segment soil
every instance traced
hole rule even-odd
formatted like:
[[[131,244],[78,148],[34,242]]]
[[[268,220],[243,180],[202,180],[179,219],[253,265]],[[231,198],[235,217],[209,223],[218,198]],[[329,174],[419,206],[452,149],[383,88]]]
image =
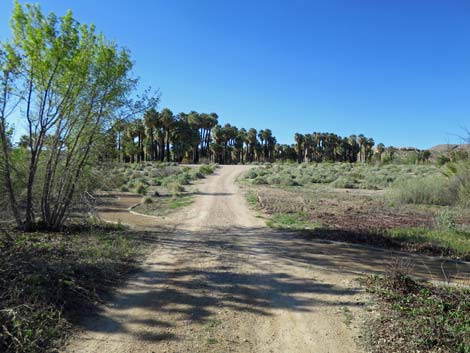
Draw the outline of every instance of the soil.
[[[351,232],[363,232],[380,231],[400,227],[428,227],[434,224],[436,210],[420,209],[408,205],[400,206],[390,205],[386,200],[383,190],[339,189],[328,188],[308,189],[293,189],[285,190],[277,188],[258,186],[257,192],[263,204],[263,209],[269,214],[281,212],[285,213],[303,211],[307,213],[310,220],[319,223],[326,228]]]
[[[458,281],[469,277],[469,264],[422,256],[409,255],[344,243],[308,239],[291,233],[275,231],[264,226],[264,220],[258,217],[248,208],[241,191],[235,182],[238,176],[251,167],[245,166],[224,166],[198,186],[199,192],[193,204],[163,218],[150,217],[129,213],[127,208],[140,201],[141,197],[125,194],[110,200],[100,211],[101,217],[108,221],[125,223],[137,228],[149,230],[159,235],[158,245],[143,266],[142,271],[131,278],[101,310],[97,316],[83,318],[82,329],[64,351],[77,353],[98,352],[102,353],[175,352],[289,352],[296,353],[319,352],[344,353],[363,352],[360,329],[366,316],[366,309],[369,299],[356,278],[367,273],[384,273],[394,266],[405,266],[416,276],[437,280],[448,279]]]

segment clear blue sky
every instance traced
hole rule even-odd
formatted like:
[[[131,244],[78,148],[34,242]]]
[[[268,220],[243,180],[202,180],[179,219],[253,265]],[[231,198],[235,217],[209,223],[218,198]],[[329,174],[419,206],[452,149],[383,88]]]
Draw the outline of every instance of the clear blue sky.
[[[63,14],[69,7],[80,22],[93,23],[110,38],[130,49],[136,62],[135,71],[144,85],[160,89],[162,93],[161,107],[167,106],[176,113],[183,111],[218,112],[222,123],[229,122],[241,127],[271,128],[280,142],[291,143],[295,132],[329,131],[342,135],[363,133],[386,145],[428,147],[436,144],[460,141],[453,134],[462,134],[462,127],[470,128],[470,0],[393,0],[388,1],[342,0],[241,0],[158,0],[42,0],[42,10]],[[9,36],[8,21],[12,6],[10,0],[0,0],[0,39]]]

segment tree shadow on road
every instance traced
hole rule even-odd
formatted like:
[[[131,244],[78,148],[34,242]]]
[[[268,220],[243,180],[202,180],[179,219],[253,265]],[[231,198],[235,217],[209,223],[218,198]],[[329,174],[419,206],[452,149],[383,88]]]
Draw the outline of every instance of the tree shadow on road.
[[[354,277],[364,273],[385,273],[396,260],[398,255],[385,250],[369,248],[350,244],[308,239],[298,234],[275,231],[264,228],[237,228],[231,227],[201,232],[182,231],[159,233],[155,251],[141,272],[130,279],[128,286],[116,292],[108,309],[98,311],[96,319],[84,321],[84,328],[91,331],[118,334],[127,334],[141,340],[155,341],[179,339],[170,331],[175,322],[182,321],[204,324],[220,310],[270,317],[277,308],[294,312],[308,312],[320,307],[339,307],[359,305],[352,297],[361,290],[357,287],[347,287],[319,281],[315,278],[315,269]],[[438,276],[442,268],[442,260],[429,258],[424,261],[419,257],[401,255],[413,265],[416,275],[424,277]],[[458,276],[461,271],[469,271],[452,263],[446,264],[449,276]],[[174,259],[163,261],[158,255],[164,251],[174,253]],[[296,275],[298,268],[307,269],[300,275]],[[142,325],[152,330],[143,332]]]

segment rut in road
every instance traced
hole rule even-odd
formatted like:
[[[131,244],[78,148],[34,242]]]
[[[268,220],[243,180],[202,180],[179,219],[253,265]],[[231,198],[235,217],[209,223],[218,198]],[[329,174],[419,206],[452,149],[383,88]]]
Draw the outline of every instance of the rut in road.
[[[367,298],[355,280],[363,272],[382,272],[395,257],[384,251],[345,244],[307,240],[292,234],[283,234],[266,228],[263,221],[252,214],[235,182],[237,177],[249,168],[245,166],[223,166],[199,188],[199,195],[194,203],[185,210],[164,221],[173,226],[173,232],[163,231],[157,219],[128,214],[126,208],[132,200],[121,199],[121,207],[102,215],[109,220],[123,219],[126,223],[160,232],[157,248],[147,260],[141,273],[133,277],[124,288],[118,290],[112,301],[104,307],[98,316],[83,320],[84,331],[72,340],[66,351],[78,353],[137,352],[286,352],[299,353],[314,352],[349,353],[362,351],[358,340]],[[408,256],[414,260],[416,273],[425,276],[431,273],[430,269],[442,267],[438,260]]]

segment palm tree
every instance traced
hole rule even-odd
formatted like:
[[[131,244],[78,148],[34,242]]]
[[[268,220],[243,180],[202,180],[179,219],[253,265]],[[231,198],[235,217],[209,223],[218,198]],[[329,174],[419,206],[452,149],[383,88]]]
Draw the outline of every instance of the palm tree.
[[[241,140],[241,142],[240,160],[243,165],[244,161],[244,151],[243,144],[246,143],[247,137],[247,132],[245,128],[242,128],[238,130],[237,143],[240,143]]]
[[[373,153],[373,147],[375,144],[373,138],[366,138],[365,145],[365,157],[367,161],[370,161],[372,157]]]
[[[171,132],[174,127],[176,121],[172,111],[170,109],[166,108],[165,107],[160,114],[160,118],[162,126],[165,132],[166,148],[166,159],[169,163],[170,159],[170,146]]]
[[[302,147],[304,142],[304,135],[300,134],[301,133],[296,133],[295,136],[295,140],[297,144],[297,150],[298,158],[298,162],[301,163],[303,158],[303,151]]]
[[[350,135],[348,139],[349,149],[349,162],[352,163],[357,161],[357,160],[358,147],[357,136],[353,134],[351,135]]]
[[[257,130],[253,128],[250,128],[248,131],[247,137],[248,145],[248,149],[249,161],[252,162],[253,162],[255,153],[255,148],[258,143],[257,134]]]
[[[214,127],[218,124],[218,115],[215,113],[211,113],[204,117],[205,122],[204,126],[206,131],[204,141],[202,142],[206,145],[203,148],[204,152],[203,154],[205,158],[210,158],[209,151],[209,147],[211,140],[211,132]]]
[[[304,137],[304,161],[309,162],[313,161],[312,160],[312,147],[314,143],[314,141],[313,134],[305,134]]]
[[[364,152],[365,144],[367,140],[363,134],[360,134],[358,137],[357,141],[359,145],[359,160],[360,162],[364,162],[366,160],[362,157],[364,157]]]
[[[376,148],[377,150],[379,162],[380,161],[382,160],[382,155],[385,150],[385,145],[383,143],[379,143]]]
[[[159,114],[156,110],[152,108],[144,114],[144,123],[146,130],[146,145],[150,147],[150,151],[146,151],[149,152],[151,160],[156,160],[157,156],[157,146],[155,133],[159,126]]]

